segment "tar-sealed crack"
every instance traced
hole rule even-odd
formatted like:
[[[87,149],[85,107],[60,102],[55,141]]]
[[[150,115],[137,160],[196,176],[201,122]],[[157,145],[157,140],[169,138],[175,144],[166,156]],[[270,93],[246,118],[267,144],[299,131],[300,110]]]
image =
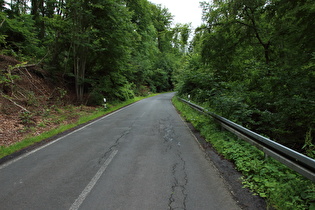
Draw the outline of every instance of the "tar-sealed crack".
[[[186,163],[182,156],[181,150],[181,143],[176,138],[176,134],[173,125],[171,121],[171,116],[160,120],[159,124],[160,132],[163,138],[163,142],[165,146],[165,152],[170,153],[174,156],[174,163],[172,167],[172,178],[171,193],[168,200],[168,207],[170,210],[181,209],[186,209],[186,204],[187,198],[186,187],[188,183],[188,179],[186,169]]]
[[[112,151],[118,147],[122,139],[127,136],[130,132],[135,123],[138,119],[137,117],[126,130],[117,138],[116,139],[114,143],[115,144],[112,144],[109,148],[99,160],[98,162],[101,166],[106,159],[107,159],[108,155],[112,153]]]
[[[161,119],[159,123],[160,133],[162,134],[166,148],[165,152],[168,152],[166,151],[171,150],[175,142],[174,140],[175,136],[175,133],[172,125],[170,121],[170,116],[165,119]],[[177,141],[177,145],[180,145],[179,141],[178,143]]]
[[[178,162],[176,162],[173,166],[172,170],[173,180],[173,184],[171,188],[171,194],[169,198],[169,202],[168,205],[169,209],[173,210],[178,209],[186,209],[186,203],[187,197],[186,188],[188,181],[185,164],[186,164],[182,157],[180,152],[178,152]]]

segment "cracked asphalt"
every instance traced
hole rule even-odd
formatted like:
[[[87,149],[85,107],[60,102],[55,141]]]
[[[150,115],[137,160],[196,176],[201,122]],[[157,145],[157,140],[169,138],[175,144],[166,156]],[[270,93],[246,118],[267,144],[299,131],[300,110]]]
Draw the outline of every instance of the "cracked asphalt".
[[[177,113],[170,100],[174,94],[168,93],[143,100],[70,133],[39,149],[4,164],[0,165],[0,209],[126,209],[131,210],[150,209],[188,209],[227,210],[240,209],[229,188],[205,153],[200,147],[190,130]]]

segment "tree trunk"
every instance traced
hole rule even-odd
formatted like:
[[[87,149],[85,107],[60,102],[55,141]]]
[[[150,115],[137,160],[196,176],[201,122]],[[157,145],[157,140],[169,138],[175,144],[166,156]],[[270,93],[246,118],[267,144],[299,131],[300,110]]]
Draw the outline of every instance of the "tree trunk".
[[[270,52],[269,47],[271,43],[270,44],[270,40],[266,43],[263,41],[258,31],[258,26],[257,28],[256,22],[254,16],[254,11],[252,11],[252,9],[248,7],[246,7],[245,10],[246,13],[248,17],[249,17],[252,24],[252,27],[254,31],[256,37],[258,41],[264,49],[265,63],[268,65],[270,62],[270,58],[269,56]],[[250,12],[252,14],[249,14],[249,10]]]
[[[263,44],[264,50],[265,59],[265,63],[268,65],[270,62],[270,56],[269,58],[270,49],[269,51],[270,42],[266,43],[268,44]]]
[[[75,56],[74,61],[74,67],[75,83],[75,87],[77,99],[79,103],[81,103],[83,102],[84,90],[84,83],[86,67],[86,62],[87,58],[85,50],[82,50],[82,52],[75,52],[77,53]]]

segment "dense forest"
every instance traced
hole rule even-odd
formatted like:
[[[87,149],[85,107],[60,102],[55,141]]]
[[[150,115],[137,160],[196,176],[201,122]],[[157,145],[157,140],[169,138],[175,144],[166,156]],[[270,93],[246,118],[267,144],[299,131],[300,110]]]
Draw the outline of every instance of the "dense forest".
[[[113,100],[126,100],[136,95],[173,90],[173,85],[171,79],[172,72],[178,67],[184,45],[188,43],[188,25],[178,25],[171,28],[172,16],[166,8],[153,4],[146,0],[94,0],[90,1],[84,0],[14,0],[10,1],[0,1],[0,38],[1,54],[12,56],[29,63],[40,63],[44,69],[49,71],[52,79],[61,79],[75,91],[78,103],[101,104],[104,97]],[[1,76],[3,82],[6,76]]]
[[[315,14],[315,2],[311,0],[215,0],[211,3],[202,3],[204,25],[200,26],[195,32],[190,51],[185,60],[185,65],[181,65],[176,78],[178,93],[183,96],[191,95],[192,100],[201,104],[216,113],[270,138],[300,151],[304,150],[309,156],[315,157],[314,137],[315,131],[315,28],[314,20]]]
[[[124,100],[151,92],[161,92],[175,89],[181,97],[185,97],[189,94],[192,100],[206,107],[212,111],[257,132],[314,157],[315,111],[315,4],[313,0],[215,0],[201,3],[203,10],[202,16],[204,24],[197,28],[193,34],[190,24],[172,24],[173,15],[167,9],[146,0],[16,0],[8,1],[0,0],[0,54],[14,57],[21,61],[39,65],[48,72],[52,81],[61,81],[76,94],[77,103],[100,105],[103,97],[113,100]],[[0,82],[1,92],[3,88],[13,77],[8,70],[1,69]]]

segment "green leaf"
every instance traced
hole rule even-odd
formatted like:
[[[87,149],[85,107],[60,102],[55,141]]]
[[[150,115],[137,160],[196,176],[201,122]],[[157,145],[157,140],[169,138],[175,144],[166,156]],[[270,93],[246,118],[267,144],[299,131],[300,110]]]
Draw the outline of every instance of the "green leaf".
[[[267,197],[266,193],[259,193],[259,196],[265,198]]]

